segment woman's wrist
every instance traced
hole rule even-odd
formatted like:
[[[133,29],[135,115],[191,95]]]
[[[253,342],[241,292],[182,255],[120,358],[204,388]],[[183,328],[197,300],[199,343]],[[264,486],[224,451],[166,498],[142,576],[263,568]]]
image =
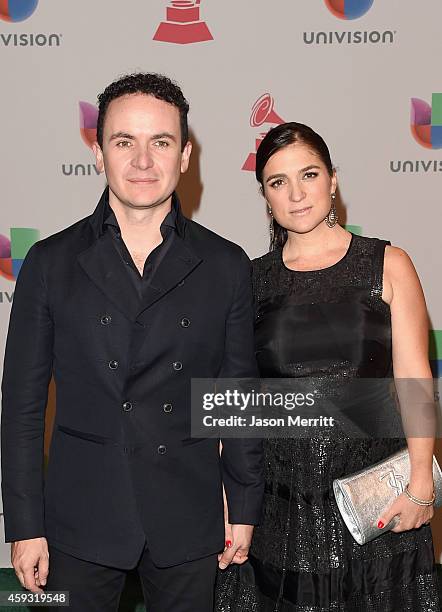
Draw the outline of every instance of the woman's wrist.
[[[434,491],[434,483],[432,474],[429,476],[421,477],[417,478],[412,476],[408,485],[408,490],[412,496],[422,500],[429,500],[432,498]]]
[[[431,497],[422,498],[414,496],[410,491],[408,485],[407,485],[404,492],[405,496],[412,502],[417,505],[421,506],[426,507],[432,506],[435,500],[435,494],[433,490]]]

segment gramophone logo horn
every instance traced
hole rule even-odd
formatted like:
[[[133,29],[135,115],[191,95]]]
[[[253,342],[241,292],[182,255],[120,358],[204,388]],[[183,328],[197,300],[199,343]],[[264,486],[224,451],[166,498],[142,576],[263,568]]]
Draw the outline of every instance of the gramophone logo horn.
[[[277,125],[284,123],[284,121],[274,110],[274,100],[270,94],[266,93],[257,100],[253,106],[250,121],[251,127],[258,127],[265,123]]]
[[[266,93],[257,100],[253,106],[250,119],[250,127],[259,127],[264,124],[270,124],[273,126],[282,124],[284,121],[274,110],[274,98],[268,93]],[[255,153],[250,153],[242,167],[242,170],[249,171],[255,171],[256,163],[256,151],[262,141],[268,130],[260,133],[260,137],[255,140]]]
[[[187,44],[212,40],[214,39],[205,22],[200,20],[200,0],[171,0],[168,5],[166,11],[166,21],[161,22],[153,38],[153,40],[171,43],[182,44]]]

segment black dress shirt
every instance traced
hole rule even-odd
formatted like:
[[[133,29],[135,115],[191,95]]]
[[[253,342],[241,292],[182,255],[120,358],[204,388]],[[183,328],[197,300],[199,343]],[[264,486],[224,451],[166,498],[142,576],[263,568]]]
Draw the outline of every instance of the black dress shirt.
[[[160,230],[163,240],[148,256],[145,261],[142,275],[141,275],[132,258],[128,249],[124,242],[116,216],[114,212],[110,206],[108,197],[106,198],[103,227],[103,232],[107,238],[112,240],[112,242],[120,256],[123,264],[129,274],[141,301],[144,289],[151,282],[156,270],[172,244],[176,231],[176,222],[178,202],[176,196],[173,194],[171,209],[160,226]]]

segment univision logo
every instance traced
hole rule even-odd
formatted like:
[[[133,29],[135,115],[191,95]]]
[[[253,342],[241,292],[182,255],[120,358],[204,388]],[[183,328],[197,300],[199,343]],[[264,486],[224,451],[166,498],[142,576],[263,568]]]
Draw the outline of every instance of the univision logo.
[[[356,225],[351,225],[347,224],[343,226],[344,228],[345,229],[353,234],[359,235],[363,235],[363,230],[362,226]]]
[[[93,144],[96,140],[98,114],[98,110],[96,106],[88,102],[79,101],[79,119],[80,135],[85,145],[91,149]],[[95,164],[71,163],[62,163],[61,169],[64,176],[97,176],[100,174]]]
[[[411,133],[416,142],[422,147],[433,150],[442,148],[442,93],[433,93],[431,106],[424,100],[417,98],[411,98],[411,114],[410,125]],[[426,173],[424,174],[442,172],[442,159],[428,159],[426,160],[398,160],[390,161],[390,171],[396,173]]]
[[[395,41],[396,31],[390,30],[378,31],[380,30],[349,30],[345,31],[303,31],[303,43],[310,45],[374,45],[379,44],[384,45],[393,44]],[[364,15],[369,11],[375,0],[325,0],[325,4],[332,14],[342,20],[352,20],[357,19]]]
[[[431,369],[435,378],[439,378],[442,377],[442,330],[430,330],[429,352]]]
[[[62,34],[28,33],[10,33],[0,33],[0,45],[4,47],[59,47],[61,43]],[[6,22],[13,23],[21,22],[29,18],[37,8],[38,0],[0,0],[0,19]]]
[[[36,34],[6,34],[0,33],[0,43],[5,47],[52,47],[54,46],[59,47],[61,43],[62,34],[51,34],[47,35],[42,33]]]
[[[80,122],[80,133],[83,140],[86,145],[91,148],[96,139],[97,132],[98,110],[96,106],[87,102],[81,101],[79,102]]]
[[[12,281],[16,280],[22,265],[23,261],[29,250],[39,239],[39,230],[28,228],[10,228],[10,238],[0,234],[0,275]]]
[[[303,40],[305,44],[313,45],[311,44],[319,45],[323,44],[328,45],[336,44],[340,45],[345,44],[393,44],[395,40],[396,31],[386,30],[382,32],[377,30],[367,31],[357,31],[322,31],[316,32],[312,31],[303,33]]]
[[[424,100],[416,98],[412,98],[411,103],[411,128],[412,134],[415,139],[421,146],[431,149],[438,149],[442,148],[442,93],[433,93],[431,106]]]
[[[325,4],[332,14],[341,19],[348,20],[356,19],[364,15],[370,10],[375,0],[325,0]]]
[[[9,22],[20,22],[29,18],[34,12],[38,4],[38,0],[0,0],[0,19]]]

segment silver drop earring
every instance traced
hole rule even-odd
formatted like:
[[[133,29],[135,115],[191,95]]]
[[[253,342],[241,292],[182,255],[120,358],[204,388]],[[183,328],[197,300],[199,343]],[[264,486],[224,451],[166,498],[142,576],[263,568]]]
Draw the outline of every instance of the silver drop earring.
[[[329,212],[325,219],[326,224],[330,228],[332,228],[337,224],[338,220],[338,215],[335,202],[336,198],[336,194],[332,192],[331,197],[331,207]]]

